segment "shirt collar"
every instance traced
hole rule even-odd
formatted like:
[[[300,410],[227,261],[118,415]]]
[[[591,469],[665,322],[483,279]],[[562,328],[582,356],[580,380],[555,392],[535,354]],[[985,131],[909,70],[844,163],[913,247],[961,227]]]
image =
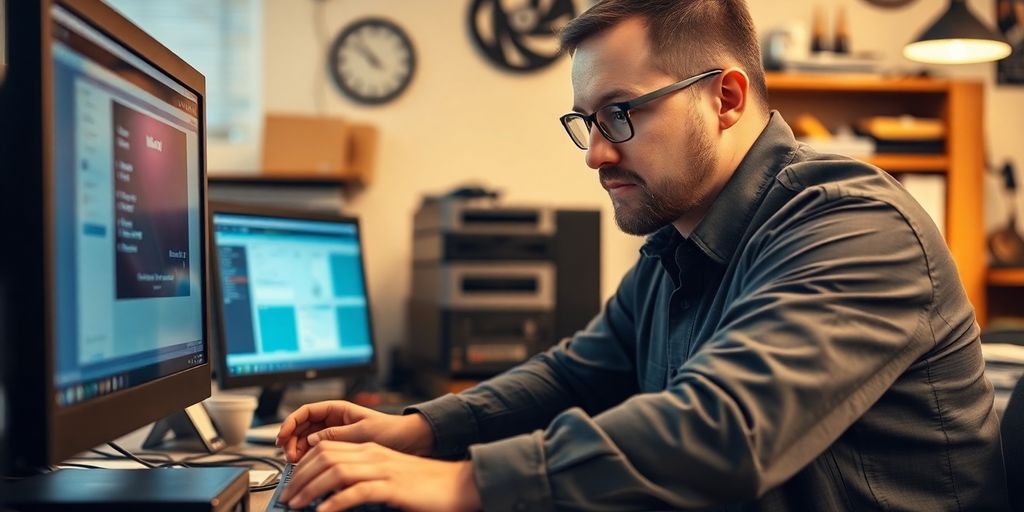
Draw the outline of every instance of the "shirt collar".
[[[781,169],[792,160],[797,144],[791,129],[777,111],[771,111],[768,124],[751,147],[710,208],[703,220],[698,224],[689,238],[703,253],[716,262],[724,264],[731,258],[745,231],[748,223],[757,210],[771,182]],[[669,224],[656,231],[641,248],[641,253],[647,256],[660,256],[674,250],[683,239],[673,225]]]

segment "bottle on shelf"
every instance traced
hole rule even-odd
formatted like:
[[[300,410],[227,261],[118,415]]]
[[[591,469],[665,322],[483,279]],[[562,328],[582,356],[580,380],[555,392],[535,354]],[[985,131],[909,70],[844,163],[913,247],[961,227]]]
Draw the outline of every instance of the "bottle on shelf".
[[[1008,160],[1002,168],[1002,176],[1004,183],[1004,199],[1008,212],[1006,225],[989,236],[989,246],[994,266],[1024,266],[1024,240],[1016,229],[1017,219],[1017,191],[1014,167]]]
[[[839,6],[837,11],[834,32],[834,42],[832,50],[838,54],[846,54],[850,52],[849,43],[849,35],[847,25],[845,6]]]
[[[825,13],[820,5],[816,5],[813,12],[813,16],[811,36],[811,50],[812,54],[816,54],[830,50],[827,40],[827,23]]]

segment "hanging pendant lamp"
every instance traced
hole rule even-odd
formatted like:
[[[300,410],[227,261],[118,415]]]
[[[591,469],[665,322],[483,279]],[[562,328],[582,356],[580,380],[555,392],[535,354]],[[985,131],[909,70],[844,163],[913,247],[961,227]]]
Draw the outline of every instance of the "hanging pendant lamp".
[[[903,49],[903,54],[907,59],[919,62],[933,64],[964,64],[994,61],[1010,56],[1012,48],[1003,38],[987,27],[972,14],[964,0],[951,0],[950,6],[945,13],[941,16],[913,42],[906,45]]]

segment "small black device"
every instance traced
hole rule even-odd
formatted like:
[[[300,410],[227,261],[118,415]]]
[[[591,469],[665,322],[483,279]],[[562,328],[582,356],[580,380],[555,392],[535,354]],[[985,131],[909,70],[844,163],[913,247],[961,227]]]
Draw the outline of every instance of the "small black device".
[[[372,105],[386,103],[396,98],[409,87],[416,69],[416,57],[413,45],[405,31],[394,22],[381,18],[364,18],[354,22],[342,30],[334,41],[328,54],[328,68],[336,84],[345,95],[358,102]]]
[[[263,386],[254,421],[254,425],[281,422],[278,411],[286,385],[322,378],[367,375],[376,370],[376,354],[364,268],[364,259],[359,220],[333,213],[212,202],[210,219],[213,334],[218,381],[221,389],[251,386]]]
[[[126,469],[64,469],[45,475],[29,478],[7,485],[8,505],[15,510],[26,512],[47,512],[55,510],[74,512],[248,512],[249,484],[248,469],[237,467],[210,467],[206,468],[171,468],[148,470]]]

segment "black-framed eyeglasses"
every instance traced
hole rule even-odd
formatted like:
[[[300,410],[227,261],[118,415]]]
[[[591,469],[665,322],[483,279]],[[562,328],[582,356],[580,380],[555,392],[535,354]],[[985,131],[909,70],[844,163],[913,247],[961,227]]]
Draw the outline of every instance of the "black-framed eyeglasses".
[[[609,104],[588,115],[576,112],[567,113],[560,118],[561,123],[572,140],[579,148],[585,150],[589,148],[589,143],[591,127],[596,123],[601,134],[609,141],[613,143],[621,143],[629,140],[635,135],[628,111],[673,92],[679,91],[705,78],[722,73],[723,69],[716,69],[693,76],[628,101]]]

